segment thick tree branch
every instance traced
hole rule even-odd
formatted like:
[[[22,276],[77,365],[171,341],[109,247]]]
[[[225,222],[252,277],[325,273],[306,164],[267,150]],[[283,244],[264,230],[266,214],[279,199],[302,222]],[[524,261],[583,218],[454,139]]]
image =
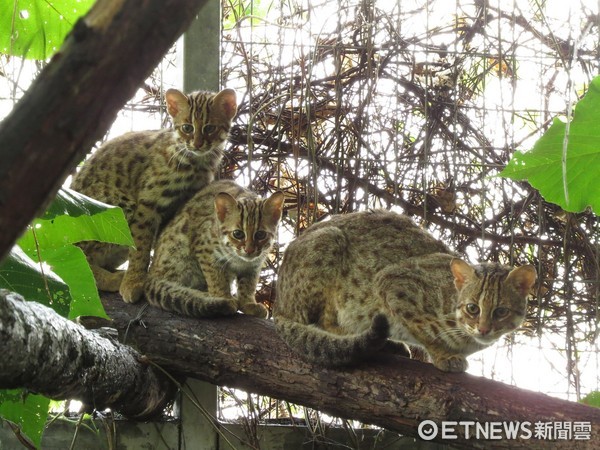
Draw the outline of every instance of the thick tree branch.
[[[25,388],[54,399],[78,399],[99,409],[110,407],[130,417],[141,418],[161,413],[176,391],[175,386],[164,373],[150,365],[133,349],[88,330],[60,316],[51,309],[38,303],[25,301],[21,296],[0,289],[0,341],[3,347],[3,354],[0,366],[0,389]]]
[[[126,304],[116,295],[106,295],[103,299],[104,306],[122,335],[127,330],[127,343],[135,346],[151,360],[172,372],[204,380],[214,384],[238,388],[308,406],[337,416],[359,420],[416,437],[418,424],[425,419],[441,422],[445,420],[489,422],[508,421],[532,422],[583,421],[592,422],[592,441],[577,441],[578,448],[591,448],[600,435],[600,410],[520,389],[467,374],[451,374],[440,372],[431,365],[394,356],[381,355],[373,362],[345,370],[328,370],[306,363],[288,349],[276,334],[272,322],[241,315],[230,318],[203,320],[188,318],[147,307],[138,323],[130,323],[143,306]],[[532,439],[493,441],[494,448],[547,448],[550,442]],[[451,444],[470,446],[485,445],[461,436]],[[574,446],[573,441],[553,443],[553,448]]]
[[[4,258],[24,228],[53,196],[66,177],[109,127],[119,110],[147,77],[179,35],[187,28],[200,9],[208,0],[99,0],[86,17],[78,22],[60,50],[52,59],[9,115],[0,125],[0,235],[0,261]]]

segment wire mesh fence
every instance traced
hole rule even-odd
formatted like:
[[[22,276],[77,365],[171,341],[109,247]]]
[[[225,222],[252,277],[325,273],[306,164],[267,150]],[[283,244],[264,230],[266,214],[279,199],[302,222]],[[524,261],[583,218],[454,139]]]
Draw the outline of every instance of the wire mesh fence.
[[[508,264],[534,263],[540,278],[523,330],[477,358],[481,364],[473,370],[502,380],[576,399],[598,387],[598,219],[590,212],[571,214],[546,201],[526,183],[497,177],[515,150],[528,150],[556,116],[564,113],[582,94],[598,69],[598,3],[581,1],[569,5],[548,1],[403,1],[223,1],[223,84],[244,92],[223,176],[237,178],[260,192],[283,189],[287,197],[282,242],[329,215],[376,207],[390,208],[409,215],[471,260],[499,261]],[[279,254],[273,257],[258,298],[272,304]],[[542,369],[537,377],[531,377],[531,363]]]
[[[240,105],[221,174],[263,193],[283,189],[287,199],[278,246],[263,273],[257,299],[271,307],[276,300],[274,290],[280,259],[287,243],[312,223],[330,215],[377,207],[388,208],[407,214],[470,260],[498,261],[508,264],[534,263],[540,277],[523,330],[471,358],[472,372],[524,387],[575,400],[600,387],[599,310],[599,221],[591,212],[568,213],[547,202],[526,183],[508,180],[497,176],[515,150],[528,150],[556,116],[562,114],[582,95],[600,63],[600,21],[597,1],[526,0],[498,1],[473,0],[437,1],[313,0],[223,0],[222,85],[237,89]],[[177,45],[122,112],[108,136],[134,129],[150,129],[168,125],[161,95],[167,87],[179,87],[180,51]],[[0,115],[5,116],[43,64],[0,56]],[[274,417],[300,410],[267,402],[264,410]]]

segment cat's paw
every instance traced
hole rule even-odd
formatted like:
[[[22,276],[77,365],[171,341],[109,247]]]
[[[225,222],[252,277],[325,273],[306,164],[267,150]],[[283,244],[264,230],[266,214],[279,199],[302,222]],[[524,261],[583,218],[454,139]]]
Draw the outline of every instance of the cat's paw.
[[[439,369],[445,372],[464,372],[468,367],[468,363],[465,357],[460,355],[452,355],[452,356],[434,359],[434,365]]]
[[[240,311],[245,314],[255,316],[260,318],[264,318],[266,319],[268,315],[268,311],[266,307],[262,304],[258,303],[248,303],[240,306]]]
[[[105,269],[99,267],[91,266],[93,274],[98,290],[102,291],[111,292],[119,292],[119,290],[125,274],[125,271],[121,271],[111,272]]]
[[[144,278],[139,276],[136,274],[131,275],[128,271],[124,277],[120,287],[119,291],[123,299],[127,303],[134,303],[138,302],[141,298],[144,292]]]

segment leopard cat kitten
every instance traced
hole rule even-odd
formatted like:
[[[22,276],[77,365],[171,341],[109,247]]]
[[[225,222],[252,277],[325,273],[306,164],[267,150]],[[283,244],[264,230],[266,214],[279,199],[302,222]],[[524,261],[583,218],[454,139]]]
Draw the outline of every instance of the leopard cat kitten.
[[[512,268],[493,263],[471,265],[455,256],[445,245],[417,226],[408,217],[386,211],[368,211],[335,216],[330,220],[313,225],[288,246],[278,276],[274,319],[277,330],[288,345],[309,360],[330,367],[349,365],[366,358],[375,351],[398,350],[406,344],[424,349],[436,367],[447,372],[461,372],[467,369],[467,356],[490,345],[503,335],[520,326],[526,314],[527,296],[536,279],[536,270],[530,265]]]
[[[218,93],[208,92],[194,92],[186,95],[175,89],[169,89],[165,95],[167,110],[173,121],[174,128],[154,131],[131,132],[104,143],[86,162],[74,177],[70,187],[84,194],[106,203],[121,207],[125,213],[136,247],[131,249],[121,246],[90,241],[80,244],[91,266],[98,288],[105,291],[119,291],[126,302],[136,302],[143,292],[143,285],[150,260],[150,253],[157,233],[179,207],[196,192],[211,182],[220,165],[231,124],[237,110],[236,95],[232,89],[225,89]],[[115,269],[127,260],[129,264],[126,273]]]
[[[212,183],[190,199],[165,228],[159,237],[145,287],[146,297],[149,303],[162,309],[196,317],[209,317],[233,314],[239,309],[243,313],[266,318],[268,311],[262,304],[256,303],[255,294],[260,272],[271,249],[282,213],[284,194],[278,191],[265,200],[228,179]],[[237,294],[232,296],[231,286],[235,279],[237,284]]]

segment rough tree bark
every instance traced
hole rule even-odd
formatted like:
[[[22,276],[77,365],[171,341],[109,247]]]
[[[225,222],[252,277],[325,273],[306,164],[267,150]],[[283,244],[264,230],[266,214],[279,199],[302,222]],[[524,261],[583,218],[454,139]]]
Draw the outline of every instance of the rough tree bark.
[[[166,374],[145,362],[143,357],[130,347],[101,336],[60,316],[51,309],[38,303],[25,301],[21,296],[0,289],[0,341],[2,345],[2,362],[0,366],[0,389],[25,388],[57,400],[73,398],[100,409],[110,407],[132,418],[144,418],[161,413],[176,392],[176,388]]]
[[[241,315],[230,318],[203,320],[187,318],[149,307],[140,315],[140,305],[125,304],[117,295],[105,295],[102,302],[122,336],[127,329],[126,340],[147,357],[173,373],[197,378],[214,384],[233,387],[294,402],[338,416],[374,424],[407,435],[416,436],[419,423],[426,418],[439,423],[443,421],[512,422],[592,422],[591,441],[552,442],[552,448],[594,448],[600,436],[600,410],[521,389],[467,374],[450,374],[439,371],[431,365],[395,356],[379,355],[374,362],[345,370],[329,370],[307,363],[291,352],[276,334],[272,322]],[[549,441],[521,440],[492,441],[494,448],[549,448]],[[459,438],[447,444],[489,447],[490,442],[468,441],[458,428]]]
[[[276,334],[272,322],[242,315],[229,318],[202,320],[167,313],[156,308],[125,304],[117,294],[104,296],[103,302],[123,341],[138,348],[143,357],[127,346],[113,342],[60,317],[48,308],[33,302],[26,302],[18,295],[0,291],[0,340],[3,344],[3,356],[0,368],[0,388],[24,387],[57,399],[76,398],[98,407],[109,406],[131,417],[143,417],[159,411],[170,398],[174,388],[169,379],[146,361],[152,361],[177,376],[188,376],[210,382],[287,400],[338,416],[374,424],[405,435],[416,436],[419,423],[426,419],[439,423],[443,421],[508,422],[529,422],[533,432],[535,422],[591,422],[591,441],[550,441],[535,439],[493,440],[493,448],[595,448],[600,432],[600,410],[538,394],[467,374],[449,374],[440,372],[431,365],[391,355],[374,355],[373,361],[345,370],[324,369],[305,362],[289,350]],[[491,442],[469,440],[458,426],[452,445],[487,447]]]
[[[147,77],[179,35],[188,27],[206,0],[98,0],[90,12],[77,23],[61,49],[52,59],[9,115],[0,125],[0,238],[0,261],[4,258],[24,228],[54,195],[66,177],[109,127],[119,110]]]

